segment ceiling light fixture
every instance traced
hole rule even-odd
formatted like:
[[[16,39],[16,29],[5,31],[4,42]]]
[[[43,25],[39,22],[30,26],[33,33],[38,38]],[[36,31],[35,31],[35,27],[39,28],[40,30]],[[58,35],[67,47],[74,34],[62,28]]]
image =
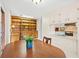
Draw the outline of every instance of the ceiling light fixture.
[[[41,0],[32,0],[32,2],[36,4],[36,5],[40,3],[41,2],[43,1]]]

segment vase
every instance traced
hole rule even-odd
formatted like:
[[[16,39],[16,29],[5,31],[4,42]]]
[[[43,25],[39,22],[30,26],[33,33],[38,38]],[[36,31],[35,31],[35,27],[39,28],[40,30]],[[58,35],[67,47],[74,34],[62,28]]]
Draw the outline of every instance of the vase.
[[[32,48],[33,42],[33,40],[26,40],[26,47],[28,48]]]

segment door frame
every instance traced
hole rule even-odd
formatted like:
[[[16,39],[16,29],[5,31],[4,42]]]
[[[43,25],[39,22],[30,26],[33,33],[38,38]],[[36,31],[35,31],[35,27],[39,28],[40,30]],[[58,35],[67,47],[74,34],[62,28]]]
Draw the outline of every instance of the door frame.
[[[1,6],[1,44],[3,50],[5,46],[5,13],[3,8]]]

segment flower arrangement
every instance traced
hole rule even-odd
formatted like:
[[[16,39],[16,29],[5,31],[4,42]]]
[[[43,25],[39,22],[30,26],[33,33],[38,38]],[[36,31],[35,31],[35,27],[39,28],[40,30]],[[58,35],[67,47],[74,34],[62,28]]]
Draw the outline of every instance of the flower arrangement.
[[[33,42],[33,36],[24,36],[24,41],[25,39],[27,48],[32,48]]]

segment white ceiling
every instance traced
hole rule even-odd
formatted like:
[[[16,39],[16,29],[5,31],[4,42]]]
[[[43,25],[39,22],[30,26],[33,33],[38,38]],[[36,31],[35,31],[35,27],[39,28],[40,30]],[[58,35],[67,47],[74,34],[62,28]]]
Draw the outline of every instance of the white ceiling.
[[[32,1],[33,0],[2,0],[5,6],[6,7],[10,10],[12,14],[21,15],[22,16],[23,15],[34,16],[38,17],[36,16],[42,16],[47,14],[52,11],[61,7],[64,7],[69,5],[76,1],[77,0],[43,0],[39,5],[35,5]]]

